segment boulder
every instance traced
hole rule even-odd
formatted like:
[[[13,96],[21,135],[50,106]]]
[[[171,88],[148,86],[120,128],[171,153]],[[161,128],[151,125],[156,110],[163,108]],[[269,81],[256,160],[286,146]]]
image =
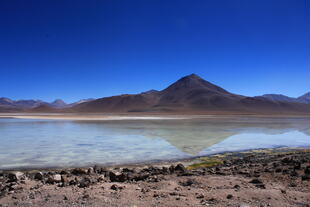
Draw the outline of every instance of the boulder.
[[[89,178],[85,177],[83,179],[79,181],[79,183],[78,187],[83,188],[89,187],[91,183],[91,180]]]
[[[90,167],[89,169],[88,167],[87,173],[89,174],[93,174],[95,172],[94,168]]]
[[[184,173],[186,172],[186,169],[183,164],[178,164],[174,169],[174,171]]]
[[[127,174],[123,173],[110,171],[109,175],[111,183],[112,182],[124,182],[128,180]]]
[[[24,173],[17,171],[13,172],[10,172],[8,175],[9,182],[16,182],[22,180],[26,179],[25,178]]]
[[[43,180],[44,176],[42,172],[37,172],[36,174],[35,172],[34,179],[39,180]]]
[[[70,172],[74,175],[78,175],[76,176],[80,175],[84,175],[88,174],[88,171],[85,169],[80,168],[76,168],[74,169]]]
[[[62,176],[60,174],[57,174],[49,176],[46,182],[50,184],[59,183],[62,181]]]

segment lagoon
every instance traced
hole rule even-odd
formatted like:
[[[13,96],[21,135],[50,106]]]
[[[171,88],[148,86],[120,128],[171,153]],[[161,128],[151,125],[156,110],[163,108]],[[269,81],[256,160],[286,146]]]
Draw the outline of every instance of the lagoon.
[[[43,115],[39,118],[0,118],[0,169],[32,168],[65,167],[85,166],[97,164],[109,165],[179,159],[230,151],[237,151],[266,148],[291,147],[310,147],[310,118],[304,117],[248,117],[244,116],[210,117],[197,117],[159,118],[144,118],[106,119],[99,120],[85,119],[44,119]]]

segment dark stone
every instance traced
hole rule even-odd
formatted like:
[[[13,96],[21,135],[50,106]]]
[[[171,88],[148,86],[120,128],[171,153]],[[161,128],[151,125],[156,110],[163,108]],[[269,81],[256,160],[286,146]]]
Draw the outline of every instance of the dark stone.
[[[78,183],[77,179],[74,179],[69,181],[69,185],[77,185]]]
[[[183,173],[186,172],[186,169],[183,164],[178,164],[174,169],[175,171]]]
[[[124,188],[124,187],[116,185],[117,184],[113,184],[111,187],[111,189],[116,191],[121,190]]]
[[[61,180],[61,175],[59,174],[54,174],[56,175],[52,175],[47,178],[46,183],[52,184],[56,183],[60,183],[62,179]]]
[[[89,174],[93,174],[95,172],[93,168],[91,166],[89,169],[88,167],[87,173]]]
[[[148,179],[150,176],[150,174],[146,172],[142,173],[128,173],[127,176],[128,180],[133,181],[142,181]]]
[[[191,179],[187,179],[186,181],[178,183],[182,186],[186,186],[184,187],[195,185],[193,184],[197,184],[197,182],[195,180]]]
[[[79,183],[78,187],[83,188],[89,187],[91,183],[91,180],[89,178],[85,177],[79,182]]]
[[[303,181],[310,180],[310,174],[306,174],[302,176],[302,179]]]
[[[298,175],[298,174],[295,170],[291,172],[290,175],[290,176],[295,177],[299,176]]]
[[[35,172],[34,179],[39,180],[43,180],[44,176],[42,172],[37,172],[36,174]]]
[[[169,168],[165,167],[162,167],[162,173],[165,174],[170,174],[170,172]]]
[[[10,172],[8,175],[8,180],[9,178],[8,182],[15,182],[25,179],[24,173],[16,171],[17,172]]]
[[[195,198],[199,199],[203,199],[204,197],[204,195],[202,194],[200,194]]]
[[[289,158],[285,157],[287,158],[282,159],[282,161],[281,162],[285,164],[291,164],[289,163],[293,162],[293,160]]]
[[[301,163],[299,162],[295,164],[294,169],[296,170],[300,170],[301,168]]]
[[[74,175],[78,175],[76,176],[80,175],[84,175],[88,174],[87,170],[80,168],[76,168],[74,169],[70,172]]]
[[[233,195],[229,194],[227,195],[227,199],[232,199],[233,197]]]
[[[124,182],[128,180],[127,174],[118,172],[114,172],[112,170],[109,174],[110,180],[112,182]]]
[[[61,175],[65,175],[70,173],[69,172],[64,170],[63,169],[60,173]]]
[[[266,189],[265,185],[263,184],[257,184],[255,185],[257,188]]]
[[[62,182],[61,187],[65,187],[65,186],[69,185],[69,183],[68,179],[65,175],[61,175],[61,184]]]
[[[248,183],[257,184],[263,184],[263,182],[259,179],[256,178],[252,180]]]
[[[283,172],[282,171],[282,169],[280,168],[278,168],[274,171],[277,173]]]
[[[170,173],[173,174],[175,170],[175,166],[173,165],[172,164],[169,168]]]
[[[240,189],[240,186],[239,185],[235,185],[234,188],[236,189]]]

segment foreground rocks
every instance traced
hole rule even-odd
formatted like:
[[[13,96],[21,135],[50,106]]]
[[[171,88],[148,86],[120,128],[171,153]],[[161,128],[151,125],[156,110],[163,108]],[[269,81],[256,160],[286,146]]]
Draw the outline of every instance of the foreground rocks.
[[[159,164],[151,166],[143,166],[108,168],[97,166],[86,168],[67,169],[59,170],[29,171],[21,172],[17,171],[7,172],[0,172],[0,207],[19,206],[150,206],[283,206],[310,206],[310,151],[305,150],[276,152],[236,153],[211,157],[218,160],[206,163],[206,159],[199,159],[184,161],[183,163]]]

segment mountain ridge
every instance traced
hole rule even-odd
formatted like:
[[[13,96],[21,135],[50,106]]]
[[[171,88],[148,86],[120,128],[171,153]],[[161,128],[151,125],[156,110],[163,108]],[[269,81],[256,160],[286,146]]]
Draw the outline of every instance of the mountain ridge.
[[[44,112],[83,113],[119,113],[142,112],[177,113],[207,113],[211,112],[257,113],[308,113],[310,114],[310,104],[300,101],[295,101],[295,99],[279,94],[266,94],[262,96],[253,97],[249,97],[232,93],[212,83],[207,81],[195,74],[191,74],[183,77],[169,85],[169,86],[160,91],[152,90],[135,94],[126,94],[118,95],[96,99],[89,99],[71,104],[67,104],[61,100],[55,100],[53,104],[44,102],[35,107],[27,108],[24,112]],[[310,95],[310,93],[300,97],[304,102]],[[1,101],[8,101],[5,98]]]

